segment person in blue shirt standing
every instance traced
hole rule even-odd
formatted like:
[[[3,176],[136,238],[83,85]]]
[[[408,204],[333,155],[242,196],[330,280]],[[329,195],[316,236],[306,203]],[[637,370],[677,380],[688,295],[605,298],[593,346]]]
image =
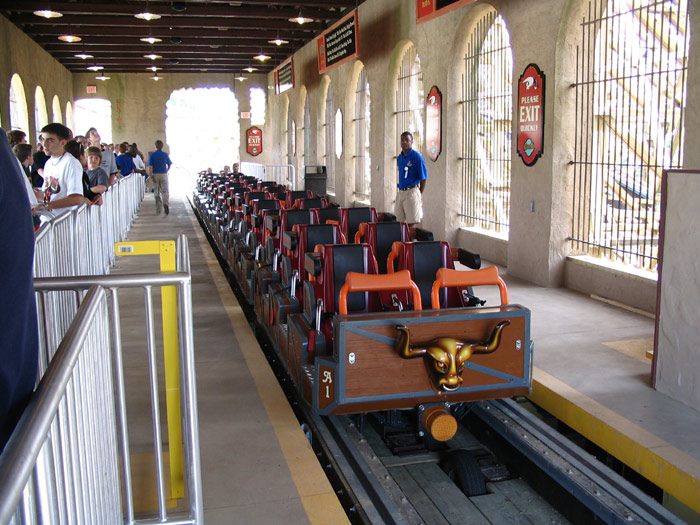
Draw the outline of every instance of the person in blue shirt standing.
[[[162,149],[164,144],[160,139],[155,142],[156,151],[152,152],[149,156],[147,164],[147,168],[149,175],[153,180],[154,184],[156,211],[159,215],[161,212],[161,205],[167,216],[169,212],[168,172],[173,163],[167,153],[163,152]]]
[[[410,226],[414,226],[421,221],[423,216],[422,201],[422,196],[428,176],[426,165],[422,155],[412,148],[413,142],[413,137],[411,133],[406,131],[401,134],[401,153],[397,156],[398,178],[398,189],[395,207],[395,214],[399,222],[407,222]]]

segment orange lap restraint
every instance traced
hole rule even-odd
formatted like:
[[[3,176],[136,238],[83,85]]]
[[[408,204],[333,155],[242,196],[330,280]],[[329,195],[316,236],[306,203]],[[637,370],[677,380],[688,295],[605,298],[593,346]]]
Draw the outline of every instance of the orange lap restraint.
[[[338,310],[340,315],[347,315],[347,297],[348,293],[362,291],[373,291],[371,292],[402,290],[411,290],[413,294],[414,310],[422,310],[422,305],[420,291],[417,285],[412,281],[408,270],[403,270],[390,274],[365,274],[354,272],[348,272],[345,283],[340,291],[338,302]]]

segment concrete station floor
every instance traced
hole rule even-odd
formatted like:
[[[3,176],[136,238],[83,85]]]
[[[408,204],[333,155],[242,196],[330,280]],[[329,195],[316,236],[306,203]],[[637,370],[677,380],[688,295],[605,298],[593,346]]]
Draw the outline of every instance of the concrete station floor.
[[[304,523],[308,522],[341,523],[344,515],[257,344],[185,197],[171,194],[171,215],[156,215],[153,196],[148,193],[128,240],[172,240],[182,233],[188,235],[192,265],[195,339],[205,516],[207,523]],[[671,506],[676,499],[700,514],[700,413],[650,388],[651,361],[645,357],[653,342],[654,319],[563,289],[542,288],[508,276],[505,269],[501,272],[508,285],[510,302],[524,305],[532,311],[532,339],[535,343],[533,401],[671,494]],[[497,301],[497,293],[484,295],[492,305]]]
[[[156,214],[153,194],[148,192],[127,240],[131,242],[146,240],[173,240],[183,233],[188,237],[191,263],[199,426],[205,524],[210,525],[291,523],[347,523],[347,518],[314,453],[266,361],[248,324],[189,205],[182,196],[171,195],[170,215]],[[145,346],[143,294],[140,290],[131,294],[126,290],[120,293],[122,324],[131,328],[124,330],[125,364],[129,414],[136,414],[136,424],[130,423],[129,432],[136,444],[130,449],[135,480],[135,499],[137,510],[151,511],[156,509],[150,399],[147,384],[148,369]],[[158,272],[158,256],[118,257],[115,273]],[[165,413],[161,409],[161,420],[167,437]],[[160,321],[160,308],[156,307],[156,326]],[[160,295],[154,292],[157,307]],[[160,349],[157,358],[163,362]],[[161,406],[166,397],[161,393]]]

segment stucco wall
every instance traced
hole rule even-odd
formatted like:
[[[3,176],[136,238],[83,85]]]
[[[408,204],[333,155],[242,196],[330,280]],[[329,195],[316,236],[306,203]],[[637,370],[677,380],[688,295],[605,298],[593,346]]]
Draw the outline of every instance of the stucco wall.
[[[22,81],[26,97],[29,122],[29,130],[24,130],[27,134],[30,143],[36,144],[38,133],[35,123],[35,93],[38,85],[44,92],[47,109],[48,121],[52,122],[52,101],[56,95],[60,103],[62,119],[65,124],[66,104],[73,101],[71,73],[55,60],[38,45],[3,16],[0,15],[0,84],[1,88],[0,107],[1,127],[7,130],[11,129],[9,100],[9,93],[12,75],[18,74]]]
[[[664,232],[657,335],[656,388],[676,399],[680,400],[696,409],[700,409],[700,348],[697,342],[700,338],[700,314],[697,307],[700,302],[700,261],[697,256],[697,247],[700,243],[700,216],[697,212],[697,197],[700,193],[700,172],[670,172],[667,177],[666,210],[664,217]]]
[[[250,111],[249,88],[255,86],[267,89],[267,75],[249,75],[246,81],[235,81],[233,74],[162,74],[160,81],[151,80],[153,73],[135,74],[109,73],[110,80],[104,81],[95,80],[95,73],[79,73],[72,76],[72,86],[75,99],[92,98],[102,98],[110,101],[112,108],[112,136],[115,143],[125,141],[136,142],[142,151],[152,150],[154,141],[159,138],[166,142],[165,126],[166,112],[166,104],[173,92],[180,89],[207,87],[230,88],[239,102],[239,111]],[[250,119],[241,119],[239,123],[241,131],[241,147],[239,153],[232,152],[231,163],[237,155],[243,161],[266,163],[271,162],[273,155],[265,140],[263,153],[255,158],[245,151],[245,131],[250,125]],[[260,126],[266,140],[270,119],[268,115],[265,126]],[[88,85],[96,86],[97,92],[89,95],[86,90]],[[207,159],[202,159],[202,170],[207,166]],[[84,134],[86,130],[76,130],[76,134]]]

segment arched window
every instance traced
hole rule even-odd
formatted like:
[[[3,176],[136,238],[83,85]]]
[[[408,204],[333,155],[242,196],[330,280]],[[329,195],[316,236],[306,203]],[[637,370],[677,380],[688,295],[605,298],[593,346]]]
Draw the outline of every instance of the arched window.
[[[61,108],[59,99],[57,95],[54,95],[52,102],[52,122],[63,123],[61,112]]]
[[[424,95],[421,64],[414,45],[411,45],[405,52],[402,58],[398,79],[396,101],[396,151],[400,151],[400,135],[406,131],[411,132],[414,140],[413,148],[420,152],[423,152],[424,122]]]
[[[327,91],[325,105],[325,156],[324,160],[327,171],[327,193],[335,195],[336,190],[335,169],[335,109],[333,91],[333,86],[330,84]]]
[[[22,81],[18,74],[14,74],[11,79],[10,92],[10,126],[12,130],[20,130],[29,133],[29,121],[26,97]]]
[[[249,93],[251,112],[251,125],[261,126],[265,124],[266,100],[266,95],[265,90],[259,87],[252,87],[249,89]]]
[[[45,97],[43,90],[40,86],[37,86],[35,93],[35,127],[37,135],[40,133],[42,128],[48,124],[48,116]]]
[[[66,119],[65,117],[66,126],[73,131],[74,135],[79,135],[80,133],[75,130],[74,116],[71,102],[70,101],[66,103]]]
[[[370,188],[371,176],[370,141],[370,94],[369,83],[367,79],[366,68],[363,66],[358,77],[355,93],[355,113],[354,117],[355,139],[355,152],[354,156],[355,176],[355,199],[369,202],[371,198]]]
[[[602,0],[589,10],[590,15],[582,21],[583,36],[579,54],[576,84],[577,93],[572,242],[574,250],[651,270],[655,269],[658,261],[659,212],[662,170],[670,168],[680,168],[683,164],[684,115],[690,31],[687,0]]]
[[[94,98],[82,99],[75,100],[74,123],[73,134],[80,135],[85,134],[90,127],[95,127],[98,131],[102,140],[106,143],[112,143],[111,103],[108,99]]]
[[[509,227],[511,165],[512,113],[512,82],[513,60],[508,30],[502,17],[493,8],[481,19],[468,39],[464,60],[462,106],[462,152],[461,156],[462,196],[461,217],[464,225],[494,232],[507,236]]]

